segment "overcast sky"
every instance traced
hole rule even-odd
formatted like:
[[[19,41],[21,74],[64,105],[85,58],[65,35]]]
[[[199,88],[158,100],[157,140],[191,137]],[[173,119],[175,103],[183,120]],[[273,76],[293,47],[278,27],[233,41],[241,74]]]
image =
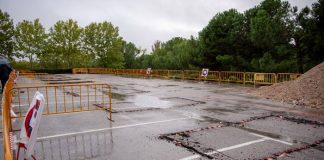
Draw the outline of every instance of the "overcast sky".
[[[70,18],[74,19],[83,27],[92,22],[111,21],[114,25],[119,27],[119,33],[126,41],[130,41],[134,43],[139,47],[146,48],[150,50],[153,43],[157,40],[166,41],[177,36],[188,38],[190,35],[197,36],[199,31],[208,24],[209,20],[217,13],[233,8],[235,8],[239,11],[242,12],[259,4],[262,0],[0,0],[0,9],[9,13],[15,24],[24,19],[29,20],[33,20],[39,18],[43,25],[48,29],[58,20],[66,20]],[[309,6],[317,0],[288,0],[292,5],[300,7]]]

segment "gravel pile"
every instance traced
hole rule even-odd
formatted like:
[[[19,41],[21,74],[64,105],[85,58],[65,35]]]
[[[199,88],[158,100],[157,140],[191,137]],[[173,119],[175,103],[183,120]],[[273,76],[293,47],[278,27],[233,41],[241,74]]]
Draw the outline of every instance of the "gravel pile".
[[[315,108],[320,108],[324,109],[324,61],[322,63],[316,66],[301,76],[297,79],[293,81],[284,82],[275,84],[274,85],[261,87],[254,91],[251,91],[253,95],[259,96],[277,101],[289,103],[291,104],[303,106]]]

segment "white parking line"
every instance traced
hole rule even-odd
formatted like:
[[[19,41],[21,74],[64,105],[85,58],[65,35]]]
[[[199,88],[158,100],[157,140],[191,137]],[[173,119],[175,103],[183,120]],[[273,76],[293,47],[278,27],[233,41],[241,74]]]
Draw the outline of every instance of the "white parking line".
[[[253,133],[249,133],[249,134],[259,137],[263,137],[260,139],[243,143],[227,147],[219,149],[218,149],[215,151],[204,153],[207,155],[211,155],[216,153],[223,152],[230,150],[231,150],[242,147],[247,146],[252,144],[261,142],[265,141],[270,140],[282,143],[288,145],[292,145],[291,143],[284,141],[280,140],[265,136]],[[180,159],[181,160],[191,160],[196,159],[202,157],[199,155],[195,155],[187,157]]]
[[[226,151],[231,150],[242,147],[250,145],[256,143],[262,142],[268,140],[265,138],[261,138],[263,139],[260,139],[252,141],[247,142],[232,146],[219,149],[215,151],[204,153],[207,155],[211,155],[217,153]],[[202,157],[199,155],[194,155],[192,156],[186,157],[179,160],[190,160]]]
[[[126,128],[134,127],[138,126],[142,126],[146,125],[162,123],[176,121],[189,119],[191,118],[186,117],[184,118],[170,119],[168,120],[158,121],[143,123],[133,124],[129,125],[115,126],[117,127],[104,128],[91,130],[78,132],[74,132],[70,133],[62,134],[55,135],[42,137],[37,138],[37,140],[42,140],[47,139],[60,137],[67,136],[75,135],[80,134],[90,133],[94,132],[110,130]]]
[[[265,138],[261,138],[263,139],[260,139],[252,141],[247,142],[232,146],[223,148],[217,150],[217,152],[214,151],[214,152],[207,153],[207,155],[211,155],[216,153],[218,152],[222,152],[238,148],[250,145],[256,143],[262,142],[268,140]]]
[[[249,134],[260,137],[265,138],[268,140],[270,140],[282,143],[288,145],[293,145],[293,144],[288,142],[277,139],[276,139],[269,137],[257,134],[253,133],[249,133]]]

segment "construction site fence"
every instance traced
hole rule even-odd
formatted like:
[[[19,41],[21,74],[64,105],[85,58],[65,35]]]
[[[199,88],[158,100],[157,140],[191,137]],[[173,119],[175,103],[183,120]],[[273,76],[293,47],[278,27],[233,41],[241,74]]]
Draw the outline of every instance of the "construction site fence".
[[[31,102],[36,91],[38,91],[44,95],[45,101],[43,115],[54,115],[68,113],[101,110],[107,110],[107,119],[112,120],[112,89],[111,85],[104,83],[91,83],[69,84],[63,84],[53,85],[41,84],[19,85],[19,80],[17,83],[17,78],[22,78],[15,72],[11,72],[11,73],[3,91],[2,102],[2,128],[4,156],[5,160],[13,160],[13,129],[12,125],[13,119],[25,117]],[[10,114],[11,110],[16,113],[15,118]]]
[[[207,76],[205,77],[201,75],[201,71],[193,70],[165,70],[153,69],[149,72],[145,69],[123,69],[101,68],[74,68],[72,70],[73,74],[110,74],[132,76],[155,77],[162,78],[166,78],[171,79],[169,78],[188,80],[203,80],[207,81],[228,82],[242,83],[244,84],[267,85],[276,83],[281,82],[294,80],[298,78],[302,74],[292,73],[266,73],[246,72],[224,71],[209,71]]]

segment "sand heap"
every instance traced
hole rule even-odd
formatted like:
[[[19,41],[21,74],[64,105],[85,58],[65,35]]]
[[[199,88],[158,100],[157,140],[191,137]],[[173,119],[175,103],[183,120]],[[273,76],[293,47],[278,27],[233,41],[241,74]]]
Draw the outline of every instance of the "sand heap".
[[[324,108],[324,61],[322,63],[316,66],[301,76],[297,79],[293,81],[284,82],[275,84],[274,85],[261,87],[255,91],[252,92],[252,94],[266,98],[272,99],[276,101],[291,103],[295,105],[300,105],[308,107],[319,108]]]

